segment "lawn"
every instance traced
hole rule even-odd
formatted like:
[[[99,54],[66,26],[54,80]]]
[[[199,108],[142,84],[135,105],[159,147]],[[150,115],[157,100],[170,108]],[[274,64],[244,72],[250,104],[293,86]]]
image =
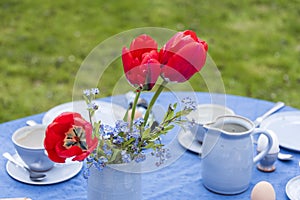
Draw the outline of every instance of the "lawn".
[[[96,46],[107,39],[119,33],[141,27],[159,27],[177,31],[188,29],[194,30],[200,38],[206,40],[209,45],[209,54],[217,66],[221,74],[227,94],[232,94],[264,99],[271,101],[282,101],[291,106],[300,108],[300,4],[300,0],[251,0],[247,1],[223,0],[208,1],[202,0],[152,0],[136,1],[132,0],[120,1],[88,0],[78,1],[66,0],[62,1],[46,0],[42,1],[28,0],[0,0],[0,7],[1,28],[0,35],[0,92],[0,122],[3,122],[43,112],[61,103],[71,101],[75,77],[83,61]],[[99,86],[103,96],[113,95],[112,88],[122,72],[121,60],[117,59],[112,63],[115,67],[106,71],[106,75]],[[190,82],[197,91],[208,91],[205,81],[196,76]]]

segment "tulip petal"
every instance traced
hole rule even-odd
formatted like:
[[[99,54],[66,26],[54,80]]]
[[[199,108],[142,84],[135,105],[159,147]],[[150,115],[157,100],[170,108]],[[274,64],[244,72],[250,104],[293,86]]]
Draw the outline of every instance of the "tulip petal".
[[[89,156],[90,152],[82,152],[84,153],[75,156],[72,160],[73,161],[82,161],[87,157]]]
[[[181,49],[169,59],[168,63],[166,65],[169,67],[163,66],[162,69],[162,73],[163,77],[169,79],[170,81],[183,82],[190,79],[195,73],[201,70],[205,63],[206,57],[206,52],[203,46],[197,42],[193,42],[188,44]]]
[[[73,146],[68,149],[66,149],[63,145],[59,144],[58,144],[55,149],[56,152],[59,157],[63,158],[67,158],[72,157],[78,155],[83,153],[81,152],[83,152],[81,148],[77,146]]]
[[[73,112],[65,112],[61,114],[56,117],[53,121],[53,122],[66,123],[72,123],[76,117],[82,118],[82,117],[79,113]]]
[[[44,145],[47,152],[49,158],[55,162],[65,162],[65,159],[71,157],[78,156],[77,160],[78,159],[82,160],[92,152],[96,147],[98,143],[98,138],[92,138],[92,134],[93,128],[91,124],[83,119],[80,114],[72,112],[68,112],[60,115],[47,127],[46,132],[46,136],[44,141]],[[79,130],[84,130],[74,134],[75,140],[74,146],[72,143],[68,148],[65,147],[66,135],[68,133],[70,133],[70,129],[74,129]],[[86,143],[88,150],[82,150],[80,146],[81,142]]]
[[[65,163],[66,158],[62,158],[57,155],[55,150],[51,149],[49,150],[47,150],[48,155],[49,159],[53,161],[53,162],[60,163]]]
[[[157,44],[155,40],[154,40],[149,36],[145,34],[143,34],[135,38],[132,42],[130,46],[130,52],[132,52],[133,57],[137,57],[141,62],[142,56],[143,54],[152,50],[158,49],[157,48]]]
[[[45,149],[51,149],[55,147],[57,143],[57,141],[60,141],[64,139],[65,137],[65,132],[67,132],[68,131],[70,127],[60,123],[54,122],[47,127],[45,135],[46,135],[44,142]]]
[[[153,63],[159,63],[158,60],[159,56],[157,50],[157,45],[156,41],[149,36],[145,34],[143,34],[134,39],[131,43],[129,50],[125,46],[122,50],[122,59],[125,75],[129,83],[138,88],[144,90],[151,90],[155,84],[160,74],[160,69],[157,67],[152,67]]]
[[[162,64],[166,64],[170,58],[182,48],[190,43],[197,42],[199,42],[199,40],[196,35],[197,34],[192,31],[188,30],[184,32],[179,32],[174,35],[164,46],[160,51],[160,61]]]
[[[132,64],[133,58],[131,54],[127,48],[125,46],[122,51],[122,59],[124,70],[125,73],[130,70],[131,70],[132,66],[133,68],[133,62]]]
[[[190,36],[194,41],[199,42],[199,40],[195,32],[194,32],[190,30],[187,30],[183,32],[183,35]]]

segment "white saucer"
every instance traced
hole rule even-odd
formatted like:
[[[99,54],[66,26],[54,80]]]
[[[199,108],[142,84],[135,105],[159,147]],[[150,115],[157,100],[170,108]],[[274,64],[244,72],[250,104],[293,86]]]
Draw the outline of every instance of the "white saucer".
[[[178,135],[178,140],[181,145],[185,148],[195,153],[201,154],[202,152],[202,146],[198,141],[195,136],[196,135],[193,135],[189,129],[181,129],[181,130]]]
[[[74,162],[66,164],[59,164],[55,163],[54,167],[48,171],[44,172],[47,176],[47,178],[41,181],[34,181],[30,180],[28,172],[24,169],[20,167],[17,166],[9,161],[8,161],[6,165],[6,170],[9,175],[13,178],[21,182],[29,184],[38,185],[46,185],[53,184],[65,181],[73,177],[79,173],[84,163],[80,162]],[[22,162],[18,155],[16,153],[13,157],[18,161],[21,163]]]
[[[126,112],[126,109],[118,105],[111,103],[100,101],[94,101],[99,107],[99,108],[95,113],[95,118],[98,122],[100,119],[102,123],[110,125],[114,125],[115,121],[123,119],[124,116]],[[52,108],[45,114],[42,120],[43,125],[47,125],[51,123],[55,117],[64,112],[77,112],[81,114],[86,120],[90,120],[89,119],[86,102],[84,101],[73,101],[75,102],[70,102],[59,105]]]
[[[289,180],[286,186],[286,193],[289,198],[293,200],[296,199],[294,200],[298,199],[299,200],[300,198],[300,176],[297,176]]]

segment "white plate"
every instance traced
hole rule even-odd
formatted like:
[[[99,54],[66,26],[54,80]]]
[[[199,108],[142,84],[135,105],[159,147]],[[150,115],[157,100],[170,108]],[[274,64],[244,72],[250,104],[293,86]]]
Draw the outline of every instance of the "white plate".
[[[206,124],[214,121],[217,117],[225,115],[233,115],[235,114],[234,111],[229,108],[222,105],[214,104],[198,104],[196,109],[188,114],[186,117],[189,121],[195,121],[195,123],[200,124]]]
[[[126,112],[126,109],[118,105],[101,101],[94,101],[99,107],[100,108],[96,111],[94,116],[97,121],[101,120],[102,123],[110,125],[114,125],[116,120],[118,120],[122,119]],[[50,124],[54,119],[56,117],[60,114],[64,112],[70,112],[70,111],[79,113],[87,120],[89,120],[86,102],[84,101],[73,101],[75,102],[70,102],[59,105],[51,109],[45,114],[43,118],[42,123],[46,125]]]
[[[300,112],[298,111],[291,111],[289,112],[283,112],[277,113],[269,117],[262,122],[260,126],[261,128],[265,128],[273,131],[278,137],[279,142],[280,146],[281,146],[288,149],[296,151],[300,151],[300,131],[299,133],[300,127]]]
[[[13,178],[21,182],[29,184],[38,185],[46,185],[53,184],[65,181],[73,177],[79,173],[82,168],[83,164],[82,162],[75,162],[64,164],[59,164],[55,163],[54,167],[48,171],[44,172],[47,176],[47,178],[41,181],[34,181],[30,180],[28,172],[24,169],[20,167],[17,166],[9,161],[8,161],[6,165],[6,170],[9,175]],[[16,153],[13,157],[18,161],[21,163],[22,162],[18,155]]]
[[[195,136],[189,129],[181,129],[181,130],[178,135],[178,140],[181,145],[185,148],[195,153],[201,154],[202,152],[202,146],[198,141]]]
[[[286,193],[288,197],[292,200],[300,200],[300,176],[296,176],[298,177],[295,177],[289,180],[286,186]]]

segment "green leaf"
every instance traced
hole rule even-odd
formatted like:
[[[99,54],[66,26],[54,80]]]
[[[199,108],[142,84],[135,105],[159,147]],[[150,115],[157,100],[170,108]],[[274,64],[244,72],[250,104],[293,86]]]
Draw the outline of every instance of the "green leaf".
[[[142,134],[142,138],[141,136],[142,140],[143,140],[150,137],[150,134],[151,128],[146,129]]]
[[[90,116],[93,116],[95,112],[95,110],[93,109],[88,109],[88,110],[90,114]]]
[[[130,139],[123,143],[122,145],[123,147],[127,147],[129,145],[136,140],[134,139],[136,138],[130,138]]]
[[[159,135],[165,134],[164,135],[168,133],[170,130],[174,128],[174,125],[170,125],[165,127],[164,128]]]
[[[155,150],[155,149],[165,145],[161,144],[159,144],[152,142],[150,143],[143,148],[148,149],[150,149],[151,148]]]
[[[99,131],[101,123],[101,121],[97,121],[99,122],[94,122],[93,128],[93,132],[92,136],[93,138],[96,137],[99,139],[100,138]]]
[[[117,158],[117,156],[121,154],[121,150],[119,149],[113,148],[112,151],[113,152],[111,158],[109,160],[110,163],[115,163]]]
[[[147,144],[144,148],[146,149],[153,148],[155,144],[154,143],[151,143]]]
[[[171,130],[175,127],[174,125],[170,125],[166,127],[165,127],[163,131],[164,131],[164,135],[165,134]]]
[[[128,117],[129,108],[127,108],[126,112],[123,118],[123,121],[127,121]]]
[[[175,116],[177,119],[179,117],[188,115],[192,110],[190,109],[186,110],[182,110],[176,113]]]
[[[163,121],[167,121],[171,119],[174,115],[174,109],[171,104],[168,106],[168,109],[164,117]],[[176,106],[175,107],[176,109]]]

